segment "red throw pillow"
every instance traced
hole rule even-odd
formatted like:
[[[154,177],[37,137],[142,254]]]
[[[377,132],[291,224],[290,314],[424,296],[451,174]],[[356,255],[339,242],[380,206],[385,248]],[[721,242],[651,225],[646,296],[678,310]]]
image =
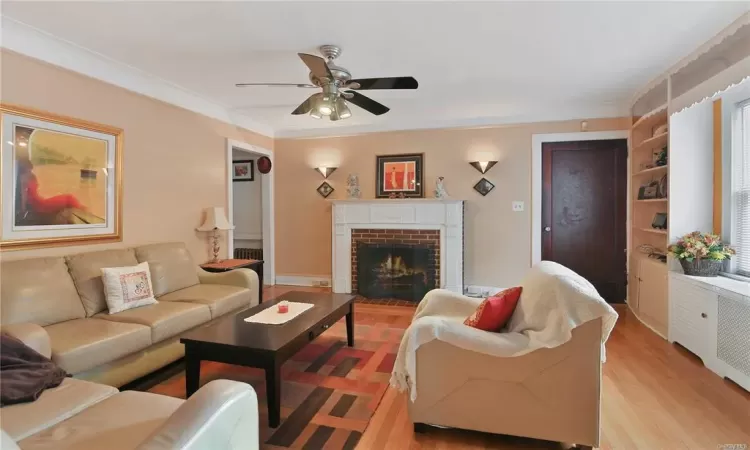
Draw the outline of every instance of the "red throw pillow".
[[[522,291],[522,287],[514,287],[502,291],[486,299],[481,303],[473,314],[464,321],[464,324],[481,330],[495,332],[499,331],[507,322],[511,317],[514,311]]]

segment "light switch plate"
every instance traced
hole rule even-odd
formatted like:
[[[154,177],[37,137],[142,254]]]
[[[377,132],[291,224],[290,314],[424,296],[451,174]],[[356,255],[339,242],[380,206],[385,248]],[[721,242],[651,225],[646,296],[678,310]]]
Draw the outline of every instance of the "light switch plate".
[[[524,202],[522,201],[513,201],[512,204],[512,210],[515,212],[520,212],[524,211]]]

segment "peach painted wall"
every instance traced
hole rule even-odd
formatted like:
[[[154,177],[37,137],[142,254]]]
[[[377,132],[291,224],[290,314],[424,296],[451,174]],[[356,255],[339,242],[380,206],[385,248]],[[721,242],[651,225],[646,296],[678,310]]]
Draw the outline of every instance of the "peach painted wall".
[[[2,252],[0,258],[8,260],[60,255],[164,241],[185,241],[197,261],[205,261],[209,256],[206,236],[194,230],[200,223],[203,209],[210,206],[226,206],[226,138],[232,138],[272,150],[272,139],[91,78],[8,51],[1,51],[0,56],[0,101],[34,108],[118,127],[124,129],[124,179],[123,241],[117,243]]]
[[[436,176],[444,176],[446,188],[452,198],[466,200],[465,217],[465,271],[467,284],[505,287],[517,284],[530,265],[531,228],[531,156],[532,134],[580,132],[580,120],[467,129],[452,129],[378,133],[344,137],[307,139],[276,139],[275,144],[276,196],[276,275],[318,276],[329,277],[331,272],[331,203],[316,192],[316,188],[324,179],[311,168],[322,165],[339,167],[328,180],[335,190],[329,199],[346,198],[346,178],[351,172],[359,175],[363,198],[375,198],[375,156],[381,154],[410,153],[425,153],[425,195],[432,198]],[[485,175],[497,187],[484,198],[473,190],[473,185],[483,176],[467,163],[474,160],[496,160],[500,162]],[[589,131],[628,130],[628,118],[613,119],[588,119]],[[515,199],[526,203],[525,212],[511,212],[511,204]]]

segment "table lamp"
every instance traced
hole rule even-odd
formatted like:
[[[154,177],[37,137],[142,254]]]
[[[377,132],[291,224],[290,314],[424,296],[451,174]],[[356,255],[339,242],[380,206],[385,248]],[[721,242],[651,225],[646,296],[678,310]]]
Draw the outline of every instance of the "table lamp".
[[[212,236],[213,258],[210,262],[214,263],[219,262],[218,256],[220,248],[219,241],[219,230],[231,230],[235,228],[227,219],[223,207],[212,207],[206,209],[205,218],[203,224],[197,228],[197,231],[212,232]]]

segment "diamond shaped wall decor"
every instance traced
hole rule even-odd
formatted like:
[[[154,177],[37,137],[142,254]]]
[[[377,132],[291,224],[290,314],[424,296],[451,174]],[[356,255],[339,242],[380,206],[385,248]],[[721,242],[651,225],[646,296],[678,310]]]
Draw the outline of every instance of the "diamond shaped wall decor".
[[[323,182],[317,189],[317,191],[322,197],[327,198],[334,190],[334,189],[331,185],[326,182]]]
[[[489,192],[495,188],[495,185],[485,178],[483,178],[472,187],[479,193],[483,196],[486,196]]]

